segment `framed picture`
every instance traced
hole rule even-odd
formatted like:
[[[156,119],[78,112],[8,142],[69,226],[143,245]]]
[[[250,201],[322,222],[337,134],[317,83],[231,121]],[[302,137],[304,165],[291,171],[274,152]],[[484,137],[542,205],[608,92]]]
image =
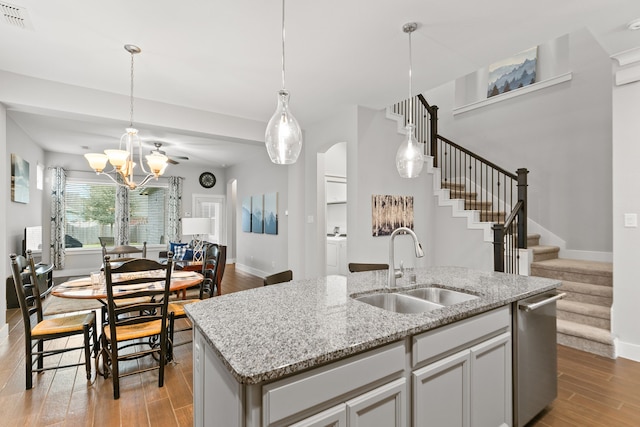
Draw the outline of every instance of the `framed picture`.
[[[372,197],[372,236],[385,236],[389,235],[396,229],[400,227],[407,227],[413,230],[414,222],[414,218],[413,207],[414,203],[413,196],[374,195]]]
[[[278,217],[277,213],[278,203],[277,193],[267,193],[264,197],[264,230],[265,234],[278,235]]]
[[[252,206],[251,202],[252,200],[250,196],[242,198],[242,215],[241,219],[242,223],[242,232],[252,232]]]
[[[487,98],[501,94],[530,85],[536,81],[537,47],[533,47],[501,61],[494,63],[489,66],[489,74],[487,94]]]
[[[16,154],[11,153],[11,189],[12,201],[27,204],[29,201],[29,163]]]
[[[253,233],[263,233],[263,195],[259,195],[257,196],[252,196],[251,200],[252,206],[252,216],[251,227]]]

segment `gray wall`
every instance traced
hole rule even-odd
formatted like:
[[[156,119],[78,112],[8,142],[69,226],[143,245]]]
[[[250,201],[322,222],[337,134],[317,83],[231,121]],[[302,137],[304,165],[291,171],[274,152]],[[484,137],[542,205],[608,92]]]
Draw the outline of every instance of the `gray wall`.
[[[640,287],[638,281],[638,264],[640,260],[640,229],[636,227],[624,227],[624,215],[628,213],[640,214],[640,169],[637,164],[640,157],[640,145],[638,141],[640,133],[640,63],[636,62],[625,69],[614,63],[614,72],[635,70],[636,82],[614,87],[613,94],[613,216],[614,257],[613,264],[614,289],[612,315],[612,329],[617,341],[616,348],[618,355],[640,361],[640,313],[637,308],[640,300]]]
[[[276,272],[289,269],[288,254],[289,216],[285,214],[289,210],[288,183],[288,174],[290,166],[274,165],[265,151],[238,165],[228,168],[226,177],[230,180],[236,180],[237,190],[237,200],[233,210],[236,216],[236,258],[237,268],[259,276],[264,276]],[[278,192],[278,235],[261,234],[242,231],[241,216],[242,200],[246,197],[255,196]]]
[[[564,240],[567,248],[577,253],[584,252],[610,253],[612,249],[612,218],[610,206],[612,201],[611,96],[610,58],[585,29],[569,36],[569,69],[573,73],[570,81],[453,116],[455,86],[453,82],[425,93],[428,102],[439,106],[439,133],[512,172],[521,167],[529,169],[529,217]],[[567,60],[563,57],[557,60],[563,63]]]

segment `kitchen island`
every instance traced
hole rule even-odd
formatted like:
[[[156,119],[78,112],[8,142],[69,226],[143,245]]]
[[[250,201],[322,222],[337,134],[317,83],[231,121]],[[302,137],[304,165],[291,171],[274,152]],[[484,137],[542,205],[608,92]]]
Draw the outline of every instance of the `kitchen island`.
[[[476,295],[476,299],[422,313],[402,314],[386,310],[358,301],[352,298],[386,288],[387,275],[385,270],[303,280],[221,296],[186,306],[186,310],[194,325],[194,425],[246,426],[313,425],[375,425],[392,426],[423,425],[427,420],[436,425],[505,425],[512,424],[512,307],[517,301],[555,289],[561,283],[554,280],[476,271],[455,267],[436,267],[408,272],[396,282],[397,291],[433,285]]]

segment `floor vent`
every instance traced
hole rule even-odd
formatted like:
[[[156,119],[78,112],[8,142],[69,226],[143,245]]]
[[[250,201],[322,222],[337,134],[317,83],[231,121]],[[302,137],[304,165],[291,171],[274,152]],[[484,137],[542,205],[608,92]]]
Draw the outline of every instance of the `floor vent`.
[[[26,8],[14,5],[8,3],[0,2],[0,12],[2,16],[1,22],[23,29],[33,29]]]

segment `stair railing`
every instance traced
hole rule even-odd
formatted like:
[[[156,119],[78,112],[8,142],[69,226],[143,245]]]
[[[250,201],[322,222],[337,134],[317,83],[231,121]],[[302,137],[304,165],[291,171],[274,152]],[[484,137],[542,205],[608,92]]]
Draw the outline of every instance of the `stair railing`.
[[[438,134],[437,120],[438,107],[429,105],[423,95],[417,95],[414,101],[405,100],[392,106],[392,111],[404,117],[406,125],[410,116],[416,127],[416,138],[424,144],[425,155],[433,156],[433,165],[441,170],[441,187],[449,190],[451,199],[462,199],[466,209],[479,211],[479,220],[485,222],[494,222],[494,270],[518,274],[518,249],[526,249],[527,243],[527,169],[518,169],[516,174],[509,172],[493,163]]]

